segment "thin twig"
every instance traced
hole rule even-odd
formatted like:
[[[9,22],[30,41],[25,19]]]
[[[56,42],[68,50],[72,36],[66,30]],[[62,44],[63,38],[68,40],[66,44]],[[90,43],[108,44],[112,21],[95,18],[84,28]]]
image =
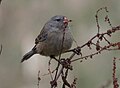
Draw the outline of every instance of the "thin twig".
[[[38,83],[37,84],[38,88],[41,88],[39,86],[41,78],[40,77],[40,69],[38,72]]]
[[[51,78],[53,81],[52,73],[50,69],[51,62],[52,58],[51,58],[48,63],[48,70]]]
[[[57,77],[56,78],[57,81],[58,79],[60,76],[60,75],[62,72],[64,68],[63,65],[59,72]]]
[[[103,8],[106,12],[110,12],[107,10],[107,7],[103,7],[101,8],[96,11],[96,15],[95,16],[97,25],[98,31],[98,35],[100,31],[100,26],[98,20],[98,16],[99,12],[103,10]]]
[[[65,78],[64,76],[65,80],[67,78],[69,69],[66,69],[65,74]],[[64,82],[62,88],[65,88],[65,84]]]
[[[113,79],[113,88],[119,88],[118,79],[116,76],[116,58],[114,56],[113,63],[113,77],[112,75]]]
[[[115,44],[111,44],[107,46],[104,46],[103,48],[96,52],[95,53],[84,56],[73,60],[70,62],[74,62],[81,59],[85,58],[85,59],[89,57],[91,58],[95,55],[99,54],[100,53],[104,50],[111,48],[109,47],[113,47],[117,46],[117,43],[113,43]],[[120,49],[119,48],[119,50],[120,50]]]

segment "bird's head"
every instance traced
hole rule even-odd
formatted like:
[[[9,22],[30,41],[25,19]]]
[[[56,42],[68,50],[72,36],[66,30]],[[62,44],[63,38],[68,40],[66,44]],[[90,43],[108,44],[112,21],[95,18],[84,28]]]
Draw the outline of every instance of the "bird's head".
[[[73,20],[69,20],[66,16],[59,15],[55,15],[57,16],[52,17],[50,21],[54,24],[53,25],[57,27],[58,28],[65,28],[69,25],[67,24]]]

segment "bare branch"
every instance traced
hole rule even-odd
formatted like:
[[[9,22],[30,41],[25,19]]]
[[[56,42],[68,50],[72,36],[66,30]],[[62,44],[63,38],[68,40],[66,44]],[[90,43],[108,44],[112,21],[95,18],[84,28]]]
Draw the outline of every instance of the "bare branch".
[[[113,88],[119,88],[118,80],[116,76],[116,58],[114,56],[113,63]]]
[[[1,43],[0,50],[0,56],[2,53],[2,48],[3,48]]]
[[[40,71],[38,71],[38,83],[37,84],[38,88],[41,88],[39,86],[41,78],[40,77]]]

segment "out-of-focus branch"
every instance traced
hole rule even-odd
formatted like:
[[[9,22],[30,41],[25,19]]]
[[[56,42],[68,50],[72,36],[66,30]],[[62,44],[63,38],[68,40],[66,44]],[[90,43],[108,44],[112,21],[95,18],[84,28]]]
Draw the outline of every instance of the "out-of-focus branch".
[[[0,56],[2,52],[2,45],[1,43],[0,50]]]
[[[0,0],[0,5],[2,1],[3,0]]]

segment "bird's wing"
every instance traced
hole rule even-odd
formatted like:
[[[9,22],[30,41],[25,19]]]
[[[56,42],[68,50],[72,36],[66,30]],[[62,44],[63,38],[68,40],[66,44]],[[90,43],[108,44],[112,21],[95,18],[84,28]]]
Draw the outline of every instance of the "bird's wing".
[[[35,40],[35,44],[39,44],[37,43],[42,42],[46,40],[48,35],[48,31],[49,29],[48,28],[50,27],[47,28],[44,26],[40,33]]]

